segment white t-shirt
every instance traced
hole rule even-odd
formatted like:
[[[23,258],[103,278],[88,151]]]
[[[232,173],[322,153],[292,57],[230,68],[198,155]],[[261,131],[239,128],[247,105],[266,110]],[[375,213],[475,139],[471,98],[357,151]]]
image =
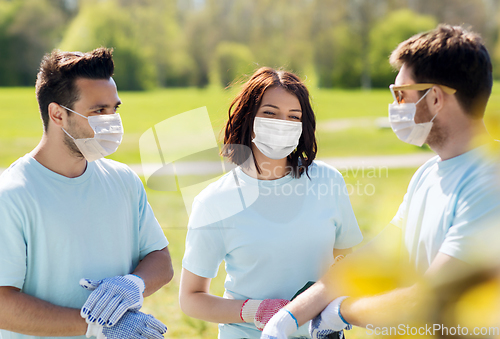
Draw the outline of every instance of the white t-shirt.
[[[337,170],[317,160],[309,168],[310,180],[305,173],[298,180],[289,175],[276,180],[258,180],[247,175],[238,167],[210,185],[195,198],[189,222],[183,266],[187,270],[202,277],[211,278],[216,276],[220,263],[224,260],[227,274],[225,284],[225,297],[243,300],[250,298],[255,299],[280,298],[289,300],[309,281],[316,281],[324,275],[333,263],[333,249],[348,249],[361,242],[362,236],[353,212],[342,176]],[[260,338],[261,333],[252,323],[219,324],[219,338]],[[299,335],[308,336],[307,327],[302,326]]]
[[[103,159],[89,163],[84,173],[76,178],[68,178],[51,171],[43,166],[28,154],[11,165],[0,177],[0,286],[11,286],[19,288],[22,292],[60,306],[81,308],[91,292],[79,286],[80,278],[100,279],[131,273],[142,259],[151,252],[165,248],[168,244],[148,202],[142,183],[135,173],[125,165],[111,160]],[[1,330],[3,339],[26,339],[43,337],[28,336]]]
[[[443,253],[469,263],[473,263],[491,257],[491,253],[486,254],[487,250],[494,250],[499,245],[487,246],[485,241],[495,232],[498,236],[498,220],[500,220],[500,196],[499,183],[500,175],[498,163],[499,144],[488,145],[474,149],[459,156],[443,161],[438,156],[434,157],[419,168],[411,180],[405,197],[391,223],[403,229],[404,240],[410,261],[420,273],[425,273],[439,251]]]

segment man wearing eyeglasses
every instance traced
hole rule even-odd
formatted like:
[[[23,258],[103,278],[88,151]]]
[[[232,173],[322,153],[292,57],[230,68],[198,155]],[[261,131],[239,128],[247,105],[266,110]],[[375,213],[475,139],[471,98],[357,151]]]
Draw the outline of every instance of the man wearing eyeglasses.
[[[499,239],[500,201],[498,156],[499,146],[488,133],[483,122],[483,117],[492,86],[492,67],[489,55],[480,37],[459,27],[440,25],[434,30],[416,35],[401,43],[392,53],[389,61],[399,72],[390,90],[395,102],[389,105],[389,120],[393,130],[400,140],[419,146],[426,143],[437,155],[417,170],[409,184],[408,190],[396,215],[387,228],[369,244],[333,266],[327,275],[275,315],[264,329],[262,338],[285,338],[299,326],[312,318],[310,331],[313,338],[326,338],[333,332],[348,328],[352,325],[374,329],[417,321],[426,321],[420,315],[438,312],[435,303],[439,297],[432,294],[436,288],[475,268],[492,263],[492,258],[498,258],[498,244],[492,244],[492,239]],[[415,278],[405,284],[386,284],[384,292],[356,291],[356,284],[363,275],[360,271],[372,269],[371,264],[381,268],[378,278],[397,279],[397,274],[390,274],[404,266],[405,262],[416,273]],[[389,250],[400,239],[401,245],[400,253],[403,260]],[[377,284],[375,280],[367,279],[369,284]]]

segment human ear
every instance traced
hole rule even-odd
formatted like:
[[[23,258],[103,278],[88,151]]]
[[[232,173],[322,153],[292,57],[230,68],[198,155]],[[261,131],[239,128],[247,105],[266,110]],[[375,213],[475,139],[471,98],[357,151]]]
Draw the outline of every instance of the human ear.
[[[67,115],[64,109],[58,104],[54,102],[51,102],[48,106],[48,112],[49,120],[57,126],[63,126],[63,123],[67,116]]]
[[[443,108],[444,104],[444,93],[442,89],[437,86],[436,86],[432,88],[432,107],[433,105],[435,111],[438,112]]]

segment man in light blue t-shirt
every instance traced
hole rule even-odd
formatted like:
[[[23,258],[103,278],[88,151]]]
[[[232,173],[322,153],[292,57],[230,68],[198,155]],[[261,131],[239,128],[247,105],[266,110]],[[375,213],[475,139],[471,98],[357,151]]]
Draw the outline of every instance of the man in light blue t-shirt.
[[[436,287],[476,268],[498,263],[498,245],[494,243],[500,234],[498,224],[500,217],[499,159],[500,147],[489,135],[483,122],[483,117],[492,86],[492,65],[487,51],[479,36],[460,27],[441,25],[434,30],[416,35],[401,43],[391,55],[390,62],[399,72],[390,89],[395,102],[389,105],[389,121],[394,132],[401,141],[420,146],[426,143],[437,155],[418,169],[412,179],[400,208],[388,227],[367,247],[356,252],[331,268],[326,276],[269,320],[261,338],[284,339],[300,325],[313,318],[310,329],[313,338],[323,338],[330,333],[353,325],[365,327],[375,333],[374,328],[405,325],[405,322],[418,320],[419,311],[429,314],[434,301],[421,283],[368,297],[349,298],[342,283],[347,266],[360,270],[367,269],[363,264],[377,259],[378,249],[392,246],[385,240],[401,235],[403,256],[417,274]],[[378,257],[380,261],[386,261],[388,257]]]
[[[103,157],[114,152],[121,142],[123,131],[120,117],[116,110],[121,103],[112,77],[114,66],[110,49],[100,48],[88,53],[54,51],[43,58],[37,78],[36,92],[44,128],[42,140],[35,149],[12,164],[0,177],[0,336],[4,339],[19,339],[49,337],[85,338],[93,336],[103,338],[160,338],[167,328],[152,316],[140,312],[143,298],[152,294],[171,280],[173,273],[167,240],[150,207],[141,180],[127,166]]]

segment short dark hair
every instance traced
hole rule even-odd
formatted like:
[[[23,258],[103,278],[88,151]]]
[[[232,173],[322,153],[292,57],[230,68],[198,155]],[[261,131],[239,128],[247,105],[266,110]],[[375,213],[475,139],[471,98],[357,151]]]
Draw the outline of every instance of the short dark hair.
[[[493,81],[491,60],[487,50],[480,36],[461,27],[441,24],[436,29],[416,35],[401,43],[392,53],[390,57],[390,62],[393,67],[399,70],[403,64],[410,69],[415,81],[421,83],[434,83],[448,86],[457,90],[456,95],[457,100],[466,113],[474,117],[479,118],[483,116],[491,92]]]
[[[316,157],[317,149],[317,144],[315,136],[315,130],[316,124],[314,112],[311,106],[309,92],[299,77],[292,73],[282,70],[276,70],[265,66],[256,71],[242,87],[241,91],[232,102],[228,112],[229,118],[225,127],[224,146],[221,154],[237,165],[243,164],[249,156],[245,152],[230,147],[230,145],[244,145],[251,148],[251,136],[255,117],[265,91],[272,87],[281,87],[297,97],[300,103],[302,112],[302,131],[297,148],[288,157],[292,170],[292,175],[298,179],[304,172],[308,175],[308,167]],[[257,169],[260,173],[259,165],[255,163]]]
[[[48,106],[52,101],[72,109],[74,104],[79,98],[78,90],[75,85],[76,80],[80,78],[93,79],[108,79],[113,75],[114,69],[114,63],[112,57],[112,49],[108,49],[102,47],[86,53],[76,52],[66,52],[58,50],[53,50],[50,54],[46,54],[41,62],[36,82],[36,92],[39,108],[45,131],[47,131],[49,119],[48,114]]]

